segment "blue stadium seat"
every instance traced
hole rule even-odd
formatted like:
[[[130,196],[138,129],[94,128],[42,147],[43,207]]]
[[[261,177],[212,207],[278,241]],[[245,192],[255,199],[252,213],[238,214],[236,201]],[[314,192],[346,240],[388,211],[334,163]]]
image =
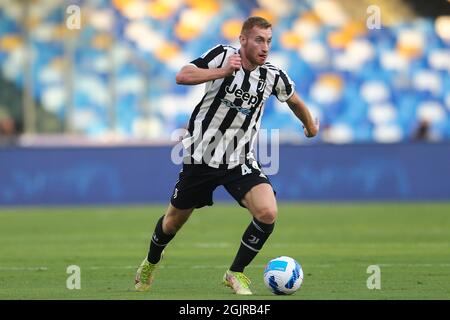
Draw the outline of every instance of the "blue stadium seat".
[[[328,36],[339,28],[322,24],[318,33],[311,40],[325,46],[331,63],[320,67],[311,64],[301,56],[296,48],[285,49],[280,39],[284,32],[292,29],[299,17],[311,10],[314,1],[296,2],[292,11],[277,21],[274,31],[273,54],[282,54],[291,63],[287,71],[296,84],[296,89],[305,101],[313,103],[321,115],[322,124],[330,125],[344,123],[352,128],[354,142],[376,142],[373,137],[374,124],[368,118],[369,103],[362,95],[360,89],[367,83],[377,82],[385,85],[389,92],[387,99],[397,111],[395,125],[401,126],[405,141],[418,124],[417,105],[433,99],[443,104],[450,87],[449,70],[441,67],[446,58],[438,57],[448,51],[448,46],[436,33],[434,21],[430,19],[418,19],[412,22],[398,24],[378,30],[370,30],[351,39],[368,40],[376,55],[367,61],[356,71],[344,70],[332,61],[346,50],[339,48],[329,48]],[[187,97],[192,97],[192,86],[178,86],[174,81],[177,67],[202,54],[215,43],[228,43],[221,30],[223,24],[231,18],[246,18],[258,5],[258,1],[239,2],[239,6],[232,6],[222,3],[223,7],[195,39],[187,41],[179,38],[174,31],[183,13],[189,6],[188,1],[177,7],[175,12],[163,21],[145,15],[135,20],[124,14],[123,10],[110,1],[102,0],[90,3],[90,10],[110,9],[116,28],[107,34],[112,38],[114,47],[127,48],[129,56],[120,58],[114,68],[117,79],[133,82],[148,79],[142,86],[122,83],[126,88],[118,93],[116,99],[116,115],[120,132],[131,137],[135,134],[133,128],[137,121],[151,114],[165,124],[157,128],[159,137],[169,139],[172,130],[185,125],[190,116],[184,105],[174,109],[172,114],[160,109],[162,99],[169,97],[191,104],[193,109],[196,101],[189,101]],[[89,136],[96,136],[108,132],[109,115],[105,101],[110,94],[110,76],[108,72],[112,49],[101,48],[102,31],[86,22],[79,32],[74,64],[76,80],[88,81],[88,85],[79,83],[75,87],[74,107],[85,116],[90,112],[97,118],[92,125],[85,125],[84,133]],[[32,39],[36,55],[33,61],[33,76],[36,82],[34,97],[40,101],[56,86],[64,87],[63,83],[56,81],[42,81],[41,76],[43,70],[54,68],[54,72],[64,79],[64,69],[56,63],[63,56],[65,48],[64,37],[55,37],[53,41],[46,42]],[[6,71],[18,54],[12,36],[20,36],[21,23],[0,6],[0,69],[3,77],[12,77],[11,81],[23,88],[23,73]],[[318,76],[325,73],[334,74],[343,80],[343,93],[341,99],[328,105],[315,100],[311,93]],[[262,127],[297,131],[298,123],[292,115],[275,107],[275,97],[267,102]],[[147,30],[175,48],[174,58],[166,58],[151,46],[155,38],[150,38],[140,43],[126,32],[132,23],[140,23],[140,30]],[[410,48],[398,48],[399,37],[407,30],[416,30],[426,38],[426,44],[419,55],[411,58],[406,55],[414,55]],[[425,72],[436,75],[442,90],[415,89],[413,80]],[[65,17],[62,11],[57,6],[43,16],[41,23],[63,26]],[[450,108],[446,107],[447,117],[443,122],[433,124],[433,129],[442,140],[450,137]],[[406,59],[405,70],[395,70],[396,64],[382,59]],[[64,118],[64,110],[49,106],[59,117]],[[151,111],[146,110],[142,104],[151,105]]]

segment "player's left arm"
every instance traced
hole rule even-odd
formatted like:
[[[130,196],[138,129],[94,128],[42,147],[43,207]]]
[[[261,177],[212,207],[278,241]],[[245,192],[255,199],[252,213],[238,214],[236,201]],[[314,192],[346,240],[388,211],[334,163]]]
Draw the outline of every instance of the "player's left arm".
[[[320,124],[318,118],[313,119],[313,118],[309,110],[305,104],[295,91],[290,98],[286,101],[291,110],[292,110],[298,119],[302,122],[304,129],[305,136],[309,138],[316,136],[319,130]]]

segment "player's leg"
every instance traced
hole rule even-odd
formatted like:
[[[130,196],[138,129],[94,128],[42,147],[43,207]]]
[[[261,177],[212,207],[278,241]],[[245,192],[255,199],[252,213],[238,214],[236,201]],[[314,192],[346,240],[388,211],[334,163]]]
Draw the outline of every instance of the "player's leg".
[[[241,201],[243,204],[257,220],[262,222],[266,224],[274,224],[277,217],[277,204],[275,196],[273,189],[271,185],[267,183],[260,183],[262,184],[255,185],[244,197]]]
[[[247,207],[251,214],[253,215],[253,219],[246,229],[242,237],[240,246],[232,264],[226,272],[224,276],[224,284],[232,288],[237,294],[248,295],[252,294],[250,287],[250,280],[245,276],[243,272],[246,266],[248,266],[261,249],[274,229],[274,225],[277,215],[277,206],[273,190],[270,184],[266,183],[261,183],[254,186],[248,191],[240,202],[243,206]]]
[[[187,221],[194,209],[177,209],[170,203],[166,213],[158,221],[151,239],[149,251],[147,256],[138,268],[135,279],[135,289],[138,291],[148,291],[153,281],[155,273],[163,254],[164,249],[173,238],[178,231],[184,224]]]
[[[262,248],[272,232],[274,228],[275,221],[277,217],[277,205],[273,190],[271,185],[267,183],[262,183],[252,187],[250,191],[249,190],[241,201],[243,205],[247,208],[252,215],[253,219],[248,226],[243,235],[240,247],[230,268],[231,271],[239,272],[243,272],[245,267],[249,265],[254,258]]]
[[[166,214],[160,217],[157,223],[153,234],[151,239],[150,246],[148,254],[147,259],[150,263],[154,264],[158,263],[161,257],[162,252],[169,242],[173,239],[175,235],[188,219],[195,208],[185,209],[179,209],[175,207],[171,204],[169,204]]]
[[[166,212],[157,222],[150,243],[148,254],[138,269],[135,280],[135,288],[139,291],[146,291],[149,289],[154,276],[154,272],[159,264],[165,248],[175,235],[188,219],[195,208],[199,208],[208,205],[212,205],[212,193],[216,186],[215,179],[216,173],[212,170],[202,167],[191,165],[184,165],[177,182],[174,188],[170,203]]]
[[[242,237],[240,246],[233,262],[229,269],[224,276],[224,284],[232,288],[238,294],[252,294],[249,288],[250,281],[243,273],[245,267],[249,265],[272,233],[277,215],[277,205],[273,190],[268,179],[261,171],[255,161],[252,165],[248,164],[238,167],[230,173],[224,185],[227,190],[241,206],[247,208],[254,218],[247,227]]]

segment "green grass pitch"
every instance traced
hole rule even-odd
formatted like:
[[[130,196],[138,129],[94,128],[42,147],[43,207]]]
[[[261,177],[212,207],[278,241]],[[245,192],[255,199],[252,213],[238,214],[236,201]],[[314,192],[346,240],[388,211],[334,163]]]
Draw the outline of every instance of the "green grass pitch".
[[[219,204],[195,211],[192,217],[167,248],[162,266],[158,271],[151,291],[146,293],[134,292],[134,278],[136,269],[146,253],[155,222],[165,210],[165,206],[139,206],[0,209],[0,299],[197,299],[201,300],[230,299],[332,299],[450,299],[450,203],[361,203],[357,204],[333,203],[296,203],[292,204],[279,204],[279,216],[274,232],[260,253],[245,271],[252,280],[253,297],[238,297],[221,284],[222,275],[233,259],[242,234],[250,220],[250,215],[243,209],[233,204]],[[300,290],[292,296],[274,296],[264,286],[262,278],[264,266],[270,259],[280,255],[292,256],[300,262],[304,271],[304,281]],[[70,274],[66,273],[68,265],[78,265],[81,270],[81,289],[67,290],[66,281]],[[372,275],[366,271],[369,265],[379,265],[381,272],[381,289],[367,289],[367,279]]]

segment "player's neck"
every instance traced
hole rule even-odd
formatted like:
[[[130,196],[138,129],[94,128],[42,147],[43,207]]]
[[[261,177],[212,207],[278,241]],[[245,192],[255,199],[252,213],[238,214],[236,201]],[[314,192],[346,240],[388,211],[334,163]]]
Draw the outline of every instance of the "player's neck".
[[[242,53],[242,50],[239,50],[241,58],[243,70],[244,69],[248,71],[252,71],[254,70],[259,66],[256,64],[252,64],[245,55],[243,51]]]

